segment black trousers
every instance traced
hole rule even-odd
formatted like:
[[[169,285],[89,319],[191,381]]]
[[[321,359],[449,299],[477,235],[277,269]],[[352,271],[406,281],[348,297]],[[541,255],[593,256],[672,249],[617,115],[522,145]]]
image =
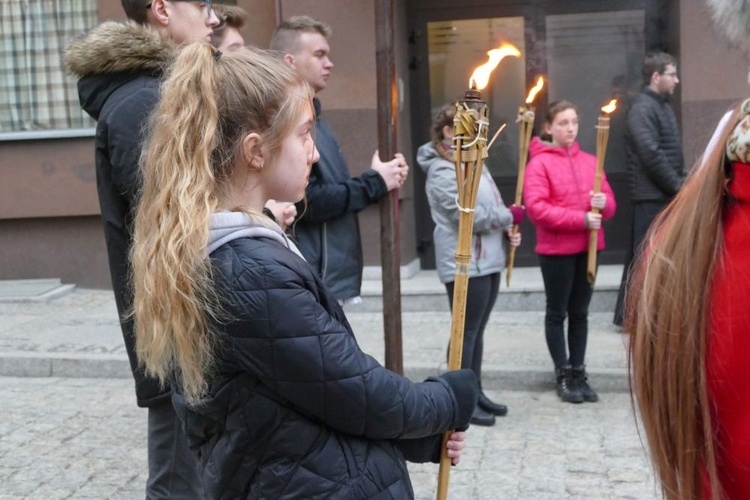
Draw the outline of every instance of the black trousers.
[[[621,326],[623,321],[626,298],[627,285],[630,277],[631,269],[633,262],[639,254],[640,248],[647,232],[656,217],[667,204],[664,200],[655,202],[642,202],[634,204],[631,233],[632,239],[632,243],[628,250],[625,261],[613,320],[614,324]]]
[[[500,272],[485,276],[470,278],[468,282],[461,367],[473,369],[481,388],[481,373],[483,350],[483,341],[484,331],[498,294],[500,281]],[[445,283],[448,295],[451,311],[453,306],[454,282]]]
[[[548,348],[556,369],[567,365],[580,366],[584,364],[588,330],[588,310],[593,290],[587,279],[587,251],[572,255],[539,255],[540,266],[544,282],[546,299],[545,332]],[[567,315],[568,321],[568,341],[569,357],[566,351],[564,324]]]
[[[167,400],[157,405],[148,408],[148,454],[149,474],[146,490],[146,500],[167,499],[180,499],[191,500],[205,497],[198,460],[197,456],[187,447],[187,439],[181,428],[181,424],[174,410],[171,400]]]

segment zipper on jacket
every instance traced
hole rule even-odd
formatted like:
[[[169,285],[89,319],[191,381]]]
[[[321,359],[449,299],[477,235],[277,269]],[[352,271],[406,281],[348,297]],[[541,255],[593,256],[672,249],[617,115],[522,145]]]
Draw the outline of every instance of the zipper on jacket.
[[[478,275],[481,275],[480,263],[480,259],[482,248],[482,236],[479,232],[476,236],[475,253],[476,257],[474,260],[477,269]]]
[[[327,273],[327,254],[328,256],[327,247],[327,224],[328,223],[324,222],[322,228],[322,244],[321,267],[321,276],[324,281]]]
[[[573,175],[575,179],[576,187],[577,189],[581,189],[583,187],[580,183],[580,181],[577,170],[573,162],[572,157],[570,154],[569,149],[566,152]],[[585,209],[586,213],[590,210]],[[584,201],[584,206],[585,208],[586,204]],[[585,195],[585,191],[583,195],[584,197]]]
[[[400,451],[392,441],[389,441],[394,451],[396,460],[402,473],[402,479],[408,487],[410,495],[409,499],[410,498],[414,498],[414,492],[408,472],[405,466],[405,460],[402,453]],[[442,443],[442,437],[441,440]]]

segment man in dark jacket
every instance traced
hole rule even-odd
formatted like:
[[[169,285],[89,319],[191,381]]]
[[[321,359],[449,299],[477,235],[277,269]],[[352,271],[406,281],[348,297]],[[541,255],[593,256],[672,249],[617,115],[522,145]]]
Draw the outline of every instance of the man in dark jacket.
[[[97,122],[95,145],[95,157],[98,193],[113,286],[124,339],[135,381],[137,405],[148,408],[148,451],[149,475],[146,491],[146,498],[199,498],[203,494],[194,458],[188,450],[170,399],[170,387],[160,387],[156,380],[146,376],[139,367],[134,344],[133,322],[126,317],[132,302],[132,296],[128,284],[128,254],[131,244],[130,224],[139,186],[138,162],[144,140],[143,133],[150,113],[158,101],[159,81],[162,71],[172,58],[177,44],[200,40],[210,41],[213,28],[219,23],[208,2],[188,2],[177,0],[122,0],[122,5],[131,23],[105,22],[80,39],[73,42],[66,52],[66,62],[70,71],[79,78],[78,86],[81,105]]]
[[[398,154],[388,162],[381,162],[376,152],[372,159],[371,168],[358,177],[352,178],[334,133],[323,118],[320,103],[317,97],[314,101],[316,115],[315,138],[320,160],[313,165],[306,191],[306,199],[297,207],[301,216],[294,229],[294,236],[303,255],[341,303],[359,300],[363,263],[359,224],[357,213],[384,197],[389,191],[401,187],[406,179],[408,167],[403,156]],[[270,49],[276,51],[317,93],[326,88],[333,64],[329,57],[330,48],[328,42],[332,30],[326,24],[306,16],[295,16],[284,21],[275,30],[270,43]]]
[[[631,198],[634,204],[632,234],[632,244],[626,259],[614,320],[615,325],[622,325],[623,319],[625,293],[631,262],[638,250],[649,227],[658,214],[679,190],[686,176],[681,141],[676,119],[668,100],[679,82],[676,59],[667,53],[653,53],[646,56],[642,70],[645,87],[634,100],[628,114],[625,136]]]

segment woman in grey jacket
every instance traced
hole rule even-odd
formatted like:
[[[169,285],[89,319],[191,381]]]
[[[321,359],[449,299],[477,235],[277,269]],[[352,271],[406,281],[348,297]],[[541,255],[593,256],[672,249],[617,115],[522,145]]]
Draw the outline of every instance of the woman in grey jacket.
[[[472,255],[469,272],[466,317],[461,367],[472,369],[481,385],[481,371],[484,330],[498,294],[501,273],[506,263],[504,240],[506,233],[511,245],[518,246],[521,240],[520,233],[511,236],[512,225],[523,220],[524,208],[515,206],[506,207],[489,171],[483,169],[479,185],[474,216]],[[432,141],[421,146],[418,151],[417,160],[427,177],[426,191],[433,221],[436,225],[433,235],[437,270],[440,281],[445,284],[452,308],[453,291],[455,275],[455,252],[457,247],[459,211],[457,205],[457,187],[452,147],[454,104],[448,104],[440,110],[433,121],[431,132]],[[472,424],[492,426],[495,422],[495,415],[500,416],[507,414],[507,406],[492,402],[480,391],[479,401],[471,420]]]

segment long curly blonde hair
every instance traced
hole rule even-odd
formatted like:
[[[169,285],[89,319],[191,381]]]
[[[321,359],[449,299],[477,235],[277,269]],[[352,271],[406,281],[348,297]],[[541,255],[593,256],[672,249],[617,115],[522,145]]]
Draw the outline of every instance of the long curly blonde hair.
[[[295,120],[311,102],[312,94],[308,86],[284,63],[264,52],[244,49],[221,55],[206,42],[183,48],[162,84],[160,102],[153,115],[146,135],[149,139],[141,160],[143,189],[135,212],[134,239],[131,254],[134,297],[133,313],[136,330],[136,353],[146,373],[164,383],[175,369],[187,400],[194,403],[206,394],[216,349],[212,324],[221,317],[220,299],[215,292],[207,249],[210,218],[231,188],[228,184],[235,167],[245,161],[240,153],[242,139],[252,132],[260,134],[263,151],[271,158],[278,153],[284,138],[291,133]]]

